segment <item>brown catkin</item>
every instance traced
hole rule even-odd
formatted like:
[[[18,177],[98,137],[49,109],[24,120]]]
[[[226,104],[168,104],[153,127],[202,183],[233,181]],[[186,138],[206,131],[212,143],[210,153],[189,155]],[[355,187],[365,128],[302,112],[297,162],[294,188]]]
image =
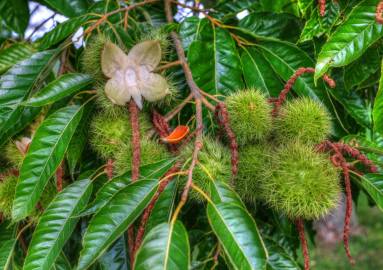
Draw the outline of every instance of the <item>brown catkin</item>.
[[[321,17],[325,16],[326,6],[326,0],[318,0],[318,5],[320,16],[323,16]]]
[[[382,2],[381,0],[377,6],[376,11],[376,22],[380,24],[383,24],[383,0]]]
[[[271,98],[270,97],[269,102],[274,103],[274,108],[272,112],[273,116],[276,116],[278,113],[280,108],[286,99],[288,94],[292,88],[292,87],[298,78],[305,73],[314,73],[316,69],[309,67],[300,67],[302,68],[298,68],[295,72],[289,79],[286,83],[283,89],[277,98]],[[323,80],[327,83],[330,88],[334,88],[337,86],[336,85],[335,81],[326,74],[323,76]]]
[[[215,111],[216,117],[221,128],[225,131],[230,143],[231,156],[232,174],[232,184],[238,172],[238,166],[239,158],[238,149],[238,145],[235,134],[234,133],[230,126],[230,121],[228,112],[226,106],[223,102],[221,102],[216,105],[216,109]]]

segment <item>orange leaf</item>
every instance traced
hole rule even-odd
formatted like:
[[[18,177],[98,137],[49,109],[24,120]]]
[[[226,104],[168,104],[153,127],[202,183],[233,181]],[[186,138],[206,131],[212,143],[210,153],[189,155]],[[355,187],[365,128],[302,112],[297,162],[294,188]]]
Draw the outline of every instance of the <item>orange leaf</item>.
[[[180,142],[189,132],[189,127],[187,126],[179,125],[181,126],[177,126],[167,137],[162,138],[162,141],[171,144],[175,144]]]

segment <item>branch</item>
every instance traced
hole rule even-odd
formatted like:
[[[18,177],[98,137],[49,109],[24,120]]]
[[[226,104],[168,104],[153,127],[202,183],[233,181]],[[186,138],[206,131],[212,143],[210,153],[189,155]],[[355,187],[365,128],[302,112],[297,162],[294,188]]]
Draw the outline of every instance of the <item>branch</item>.
[[[176,220],[179,212],[187,200],[192,183],[193,175],[193,171],[196,165],[199,151],[203,148],[202,134],[203,130],[202,105],[202,96],[199,88],[193,80],[192,73],[188,65],[184,50],[183,50],[181,42],[176,32],[171,32],[171,36],[173,40],[176,50],[179,59],[185,75],[187,83],[193,95],[195,101],[196,111],[196,136],[191,164],[189,168],[188,173],[187,181],[181,196],[181,199],[173,215],[172,222]],[[173,15],[171,9],[171,0],[165,0],[165,11],[168,23],[174,23]]]

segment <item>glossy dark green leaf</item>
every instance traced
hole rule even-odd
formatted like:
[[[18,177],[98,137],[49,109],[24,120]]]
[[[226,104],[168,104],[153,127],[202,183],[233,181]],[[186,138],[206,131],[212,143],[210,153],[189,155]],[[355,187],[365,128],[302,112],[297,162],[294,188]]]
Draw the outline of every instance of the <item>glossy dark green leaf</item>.
[[[376,7],[380,0],[364,0],[354,7],[353,11],[349,15],[345,22],[333,33],[323,47],[318,57],[316,65],[315,79],[317,79],[327,72],[328,69],[332,67],[340,67],[348,64],[360,57],[372,44],[383,36],[383,25],[376,23],[375,16]]]
[[[134,268],[136,270],[178,270],[189,269],[190,254],[190,250],[187,231],[180,221],[176,221],[175,223],[162,223],[151,230],[144,239],[142,245],[138,251],[136,256]]]
[[[89,206],[81,215],[88,215],[96,212],[107,204],[112,198],[115,194],[127,186],[131,183],[131,173],[130,171],[120,176],[118,176],[105,183],[100,189],[97,194],[95,199]],[[140,179],[159,179],[170,169],[174,162],[174,160],[163,160],[158,162],[140,167]]]
[[[174,206],[175,200],[178,193],[177,190],[177,181],[174,179],[169,183],[165,189],[161,194],[158,199],[149,217],[148,222],[145,228],[145,232],[149,232],[153,228],[161,223],[169,222],[171,217]]]
[[[381,74],[378,91],[375,97],[373,112],[374,130],[382,135],[383,135],[383,59],[382,61],[381,70]]]
[[[52,270],[71,270],[72,268],[70,263],[68,259],[62,251],[56,260],[56,261],[53,267],[52,266]]]
[[[26,124],[31,121],[30,117],[25,117],[26,109],[20,103],[26,99],[30,93],[31,89],[34,87],[36,82],[40,79],[43,72],[55,55],[55,51],[46,51],[44,52],[40,52],[33,55],[29,58],[18,63],[8,70],[5,74],[0,77],[0,136],[5,140],[7,139],[5,135],[9,134],[13,135],[14,125],[19,121],[22,116],[24,116],[22,122]],[[3,140],[0,144],[5,142]]]
[[[34,231],[25,261],[23,269],[26,270],[39,269],[43,270],[44,269],[49,270],[53,266],[63,247],[66,242],[71,235],[79,219],[75,217],[78,213],[84,209],[90,197],[92,189],[92,184],[91,180],[86,179],[75,182],[66,188],[56,196],[42,215]]]
[[[127,247],[127,241],[126,237],[122,236],[98,259],[98,263],[101,269],[104,270],[128,270],[130,266],[128,265],[130,264],[129,259],[129,251]]]
[[[283,13],[261,12],[252,12],[238,22],[238,27],[246,29],[254,34],[259,36],[272,37],[278,38],[286,40],[296,40],[299,35],[300,31],[300,26],[296,17],[295,17],[290,14]]]
[[[329,34],[331,29],[337,21],[340,15],[340,10],[339,3],[334,1],[326,1],[326,16],[320,16],[318,8],[314,8],[311,13],[309,20],[307,20],[305,25],[301,33],[300,37],[299,42],[303,42],[311,40],[315,37],[319,37],[323,34]]]
[[[226,203],[210,204],[209,202],[207,209],[207,214],[209,222],[215,234],[218,238],[227,257],[235,269],[247,270],[248,269],[265,269],[268,255],[262,239],[259,233],[255,222],[249,213],[242,207],[234,203]]]
[[[14,0],[10,1],[0,1],[0,18],[4,20],[7,25],[14,31],[20,34],[24,34],[29,22],[29,17],[30,17],[29,13],[28,2],[27,0]]]
[[[220,28],[213,28],[211,31],[205,30],[203,37],[199,40],[194,41],[190,46],[188,53],[188,58],[194,79],[198,86],[205,91],[214,94],[228,94],[233,91],[243,88],[244,85],[242,79],[242,69],[240,60],[235,43],[230,34],[227,30]],[[209,62],[205,60],[209,58]]]
[[[84,14],[86,12],[88,5],[87,6],[88,1],[78,0],[73,0],[69,1],[63,0],[44,0],[44,1],[48,6],[69,18]]]
[[[24,43],[15,43],[8,47],[8,48],[1,50],[0,55],[0,73],[2,73],[11,67],[18,62],[25,59],[30,57],[33,53],[33,49],[28,45]]]
[[[16,236],[16,225],[13,225],[6,221],[3,221],[0,225],[0,269],[3,270],[7,270],[10,264],[12,257],[14,248],[17,241]]]
[[[73,178],[77,165],[81,162],[81,158],[87,144],[89,132],[89,127],[90,119],[94,112],[95,108],[90,106],[85,109],[82,118],[77,128],[75,133],[72,138],[67,150],[66,156],[66,160],[69,171]]]
[[[355,61],[351,64],[345,67],[345,76],[344,74],[345,90],[350,91],[353,87],[357,86],[366,80],[372,75],[379,70],[381,62],[380,59],[379,52],[377,48],[370,47],[359,59]]]
[[[128,228],[143,211],[149,203],[158,188],[158,180],[139,180],[127,186],[116,193],[105,206],[98,211],[91,220],[83,238],[83,248],[81,252],[77,268],[78,270],[82,269],[86,269],[96,261]]]
[[[363,187],[365,191],[369,194],[376,204],[378,208],[382,211],[383,211],[383,174],[367,174],[360,177],[362,187]]]
[[[264,239],[268,252],[269,255],[267,263],[267,270],[299,270],[301,269],[296,260],[289,255],[280,245],[271,239],[267,238],[268,239]]]
[[[45,50],[53,46],[62,41],[68,37],[72,35],[87,21],[94,17],[87,15],[83,16],[77,17],[76,18],[72,18],[64,22],[59,24],[52,29],[52,30],[48,32],[42,37],[35,42],[39,44],[39,46],[38,44],[40,50]]]
[[[351,116],[361,125],[368,128],[372,128],[372,110],[371,106],[368,101],[361,96],[359,92],[353,91],[347,91],[345,88],[343,78],[343,73],[337,74],[339,73],[334,73],[333,76],[337,84],[336,89],[328,89],[329,94],[334,97],[337,101],[341,103],[346,111]]]
[[[288,42],[267,40],[265,40],[256,45],[259,48],[274,70],[283,80],[287,81],[295,72],[299,67],[312,67],[314,64],[313,60],[302,50],[293,44]],[[327,95],[323,89],[315,86],[312,74],[305,74],[298,78],[293,86],[293,90],[300,96],[308,96],[315,99],[323,101],[327,100]]]
[[[243,47],[243,51],[241,56],[241,60],[243,68],[243,73],[247,87],[251,87],[260,90],[268,96],[277,96],[283,88],[283,85],[269,63],[259,51],[254,47]]]
[[[185,51],[189,51],[188,50],[192,42],[198,39],[200,35],[201,31],[203,31],[205,27],[209,27],[209,21],[206,19],[200,19],[195,17],[191,17],[186,19],[180,24],[179,35],[182,40],[182,44]]]
[[[237,193],[228,185],[225,183],[221,181],[211,181],[210,184],[210,193],[212,201],[217,204],[220,203],[233,203],[238,205],[242,207],[244,207],[244,205]]]
[[[45,87],[39,91],[25,102],[25,106],[31,106],[38,107],[48,105],[74,93],[93,82],[92,76],[86,74],[74,73],[69,73],[61,76],[55,80],[50,83]]]
[[[57,111],[48,117],[41,125],[36,132],[20,170],[20,177],[17,185],[15,197],[13,204],[12,216],[14,220],[20,220],[26,217],[35,207],[46,184],[51,176],[53,175],[63,159],[67,148],[79,122],[83,114],[84,106],[69,106]]]
[[[4,144],[9,141],[7,140],[10,138],[21,131],[31,123],[38,116],[41,111],[41,108],[34,107],[30,107],[18,106],[18,107],[14,114],[15,118],[13,122],[12,123],[13,118],[12,118],[8,121],[9,125],[7,125],[7,129],[4,130],[0,135],[0,145]]]

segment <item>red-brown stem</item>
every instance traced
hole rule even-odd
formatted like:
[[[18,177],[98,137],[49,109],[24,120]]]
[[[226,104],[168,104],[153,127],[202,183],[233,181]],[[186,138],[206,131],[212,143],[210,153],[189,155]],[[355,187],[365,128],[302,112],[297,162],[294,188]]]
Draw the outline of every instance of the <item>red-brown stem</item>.
[[[129,103],[129,108],[131,125],[132,129],[132,147],[133,151],[132,158],[132,166],[131,172],[132,172],[131,176],[132,182],[138,180],[139,176],[139,170],[141,158],[140,156],[141,152],[140,145],[140,140],[139,117],[139,109],[133,99]],[[128,230],[128,241],[130,260],[132,270],[133,269],[135,256],[134,251],[134,240],[135,238],[134,227],[135,226],[131,225]]]
[[[114,163],[113,159],[108,159],[106,164],[105,171],[106,174],[108,178],[108,180],[111,180],[113,177]]]
[[[306,239],[305,237],[304,222],[302,218],[300,218],[296,220],[296,227],[298,232],[302,250],[302,254],[304,259],[304,268],[305,270],[309,270],[310,268],[310,261],[308,248]]]
[[[170,68],[176,66],[180,65],[182,63],[178,60],[171,62],[161,66],[157,67],[154,71],[155,72],[160,72]]]
[[[320,16],[324,17],[323,16],[325,15],[326,7],[326,0],[318,0],[318,5]]]
[[[133,99],[129,102],[129,108],[131,125],[132,129],[132,147],[133,151],[132,164],[132,170],[131,168],[132,173],[131,177],[133,182],[137,180],[138,180],[139,176],[140,158],[141,160],[140,153],[141,155],[140,142],[140,138],[139,117],[139,109]]]
[[[274,108],[272,112],[273,116],[277,115],[281,106],[287,98],[287,94],[289,93],[297,79],[302,75],[305,73],[314,73],[316,69],[309,67],[300,67],[302,68],[298,68],[295,72],[289,79],[286,83],[283,89],[280,93],[278,97],[279,98],[273,98],[269,100],[274,103]],[[323,80],[328,84],[330,88],[334,88],[336,86],[335,81],[328,76],[329,75],[323,75]]]
[[[376,13],[376,22],[382,24],[383,24],[383,1],[380,1],[378,5],[377,4]]]
[[[346,194],[346,211],[345,215],[344,224],[343,238],[345,251],[348,258],[351,264],[354,266],[355,262],[351,255],[349,245],[350,224],[352,213],[352,202],[351,185],[350,181],[349,170],[347,166],[342,166],[344,177],[345,188]]]
[[[145,231],[145,228],[148,221],[151,213],[159,197],[173,178],[174,177],[170,177],[165,180],[161,182],[158,189],[156,193],[153,197],[147,208],[145,209],[143,214],[141,218],[140,224],[137,232],[134,249],[134,252],[136,252],[140,246],[142,242]],[[177,162],[164,176],[164,178],[177,172],[178,171],[181,164]]]
[[[62,191],[63,187],[63,162],[62,162],[57,169],[55,175],[56,175],[56,179],[57,191],[60,192]]]
[[[228,112],[226,106],[223,102],[219,102],[216,106],[216,117],[221,128],[224,129],[229,140],[230,144],[231,155],[232,175],[231,184],[233,185],[234,184],[234,180],[237,174],[238,170],[238,163],[239,159],[238,148],[238,144],[236,138],[236,137],[230,126],[230,120]]]

